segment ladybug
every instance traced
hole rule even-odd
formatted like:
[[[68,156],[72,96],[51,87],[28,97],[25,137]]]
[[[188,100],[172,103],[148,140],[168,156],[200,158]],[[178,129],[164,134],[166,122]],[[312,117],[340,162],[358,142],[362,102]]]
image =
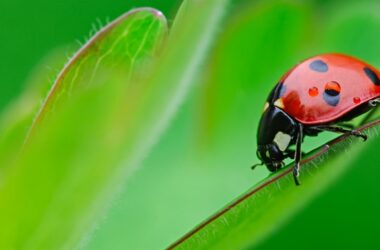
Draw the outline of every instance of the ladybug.
[[[257,156],[262,162],[253,166],[264,165],[272,172],[279,170],[284,165],[283,160],[289,158],[295,159],[293,174],[296,185],[300,185],[299,178],[301,155],[301,145],[305,136],[315,136],[323,131],[327,131],[352,135],[366,140],[367,136],[353,129],[345,128],[341,123],[352,119],[370,110],[380,103],[380,72],[369,64],[350,56],[334,53],[315,56],[305,60],[294,67],[285,74],[271,92],[264,107],[257,134]],[[295,149],[290,148],[295,145]]]

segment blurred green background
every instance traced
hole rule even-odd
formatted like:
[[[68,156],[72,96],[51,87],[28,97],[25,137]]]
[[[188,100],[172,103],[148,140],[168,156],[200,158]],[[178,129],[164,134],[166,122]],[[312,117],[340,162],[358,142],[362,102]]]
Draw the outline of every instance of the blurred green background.
[[[219,36],[197,85],[161,140],[139,170],[125,186],[125,191],[116,199],[109,212],[85,242],[85,249],[133,249],[161,249],[245,191],[269,173],[263,168],[250,172],[249,167],[255,160],[255,136],[262,105],[270,89],[286,70],[302,59],[322,52],[342,52],[356,56],[380,68],[380,4],[376,1],[329,1],[325,0],[305,1],[290,1],[235,1],[228,13],[227,22],[221,27]],[[0,98],[1,109],[20,94],[30,72],[50,51],[64,46],[68,56],[79,47],[75,40],[85,41],[93,25],[100,19],[104,24],[107,19],[111,20],[133,7],[148,6],[160,9],[171,21],[181,1],[153,0],[79,1],[68,0],[64,2],[40,1],[0,1],[0,31],[1,35],[0,46],[1,55],[0,72],[2,76]],[[318,197],[257,248],[260,249],[380,249],[380,243],[377,238],[379,230],[380,189],[377,185],[380,175],[372,156],[377,155],[377,147],[367,152],[367,159],[352,163],[353,167],[322,195]],[[311,149],[331,138],[327,135],[306,142],[306,148]],[[59,69],[46,67],[46,71],[55,74]]]

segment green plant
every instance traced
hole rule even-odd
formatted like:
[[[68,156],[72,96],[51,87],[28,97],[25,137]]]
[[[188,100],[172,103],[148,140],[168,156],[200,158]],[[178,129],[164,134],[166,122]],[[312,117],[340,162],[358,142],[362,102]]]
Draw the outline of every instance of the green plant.
[[[365,147],[377,147],[376,134],[380,121],[379,119],[358,129],[375,138],[364,146],[362,140],[352,139],[345,135],[338,138],[313,151],[303,161],[302,189],[295,187],[292,171],[293,163],[259,183],[246,193],[188,233],[171,245],[168,249],[243,249],[256,246],[290,217],[306,205],[309,200],[325,190],[345,171],[352,166],[347,163],[347,159],[351,160],[357,158],[362,159],[366,158]]]

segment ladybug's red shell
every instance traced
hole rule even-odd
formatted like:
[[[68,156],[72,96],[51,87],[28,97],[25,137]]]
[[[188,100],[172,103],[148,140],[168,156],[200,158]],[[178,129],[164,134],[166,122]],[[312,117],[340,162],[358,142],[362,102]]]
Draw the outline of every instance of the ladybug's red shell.
[[[279,99],[274,104],[279,107],[302,124],[311,125],[333,122],[337,120],[352,110],[369,100],[380,96],[380,72],[366,63],[352,57],[340,54],[323,54],[306,60],[296,66],[286,74],[280,81],[281,86]]]

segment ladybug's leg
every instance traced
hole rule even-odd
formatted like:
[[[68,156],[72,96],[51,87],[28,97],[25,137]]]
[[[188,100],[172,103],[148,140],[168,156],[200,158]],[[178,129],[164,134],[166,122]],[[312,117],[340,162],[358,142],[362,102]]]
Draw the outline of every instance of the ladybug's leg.
[[[337,133],[348,134],[353,136],[360,137],[365,141],[367,140],[367,136],[366,135],[359,132],[355,130],[350,130],[339,127],[330,126],[320,125],[321,126],[316,126],[311,128],[323,131],[328,131]]]
[[[351,130],[353,130],[355,127],[353,124],[345,123],[339,123],[338,126]]]
[[[295,160],[295,164],[293,170],[293,175],[296,185],[300,185],[299,179],[299,175],[301,158],[302,150],[301,152],[301,147],[303,136],[303,127],[300,123],[298,127],[299,128],[298,130],[296,142],[296,148],[294,156]]]

